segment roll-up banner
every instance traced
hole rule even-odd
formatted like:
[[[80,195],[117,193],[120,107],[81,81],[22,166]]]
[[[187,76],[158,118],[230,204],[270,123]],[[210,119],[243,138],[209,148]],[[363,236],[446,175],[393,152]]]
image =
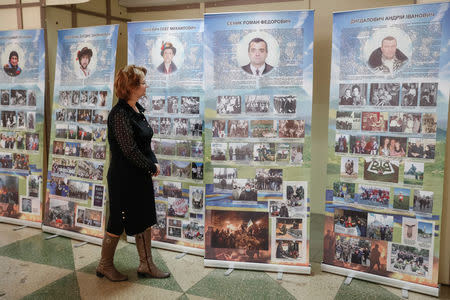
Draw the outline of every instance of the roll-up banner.
[[[128,63],[146,67],[147,71],[146,79],[148,83],[147,95],[141,98],[138,102],[146,109],[144,113],[153,129],[152,148],[156,155],[161,169],[161,174],[153,180],[157,215],[157,222],[152,229],[152,246],[204,256],[204,204],[205,192],[203,182],[204,165],[203,134],[203,112],[204,100],[203,77],[203,20],[178,20],[176,21],[163,21],[128,23]],[[134,242],[134,237],[128,237],[127,241]]]
[[[219,14],[205,14],[205,21],[205,154],[206,212],[205,266],[300,273],[310,273],[309,258],[309,189],[311,165],[311,126],[313,59],[313,11],[285,11]]]
[[[438,295],[438,278],[440,230],[443,195],[444,166],[450,80],[449,56],[450,19],[448,2],[432,4],[403,6],[335,13],[333,23],[332,58],[330,92],[328,180],[328,188],[326,192],[326,216],[325,220],[323,270],[351,276],[433,295]]]
[[[52,104],[52,123],[50,141],[47,187],[43,227],[44,231],[100,244],[105,230],[105,203],[107,188],[106,176],[109,159],[107,143],[107,117],[112,106],[114,73],[115,69],[118,25],[104,26],[59,30],[58,37],[54,92]]]
[[[0,106],[0,221],[15,224],[41,228],[42,222],[43,193],[42,191],[44,136],[45,60],[45,52],[44,33],[42,29],[30,30],[0,31],[0,60],[2,67],[0,71],[0,91],[1,95]]]

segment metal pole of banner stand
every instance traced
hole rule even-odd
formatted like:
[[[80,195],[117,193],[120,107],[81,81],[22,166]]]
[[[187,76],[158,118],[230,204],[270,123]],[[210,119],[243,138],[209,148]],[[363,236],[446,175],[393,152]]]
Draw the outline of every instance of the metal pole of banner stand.
[[[45,238],[45,240],[49,240],[55,238],[59,236],[58,234],[54,234],[54,235],[49,236]]]
[[[234,270],[234,268],[230,268],[225,271],[224,276],[229,276]]]
[[[180,259],[184,257],[187,253],[188,252],[183,252],[177,255],[176,256],[175,258],[178,259]]]
[[[24,226],[18,226],[20,227],[13,228],[13,231],[17,231],[28,227],[27,225],[22,225]]]

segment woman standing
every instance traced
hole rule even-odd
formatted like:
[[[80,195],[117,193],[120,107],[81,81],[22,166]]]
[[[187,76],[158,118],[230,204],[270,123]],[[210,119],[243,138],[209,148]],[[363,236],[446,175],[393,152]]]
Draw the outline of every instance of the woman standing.
[[[147,86],[145,80],[146,68],[130,65],[120,69],[116,75],[114,86],[119,100],[110,113],[108,119],[108,139],[110,146],[111,158],[107,177],[108,181],[109,205],[110,211],[107,229],[103,240],[101,258],[96,270],[98,277],[106,276],[110,281],[123,281],[129,278],[116,270],[113,263],[114,253],[120,236],[124,230],[129,235],[135,235],[136,245],[140,259],[140,264],[137,271],[139,276],[162,278],[170,277],[170,273],[166,273],[159,270],[152,261],[151,246],[151,226],[156,224],[156,216],[153,183],[151,177],[159,175],[160,169],[156,157],[151,148],[151,139],[153,135],[153,131],[143,114],[144,108],[137,102],[139,98],[145,95]]]

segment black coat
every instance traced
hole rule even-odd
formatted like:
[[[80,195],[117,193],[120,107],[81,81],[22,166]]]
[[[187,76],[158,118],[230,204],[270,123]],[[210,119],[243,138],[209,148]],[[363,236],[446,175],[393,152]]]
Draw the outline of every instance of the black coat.
[[[151,139],[153,135],[153,131],[142,112],[145,110],[137,103],[136,106],[141,113],[135,112],[123,99],[119,99],[119,101],[112,109],[108,117],[108,139],[111,153],[110,164],[107,177],[111,216],[122,216],[122,220],[125,230],[128,235],[133,235],[142,232],[149,227],[156,224],[156,219],[155,202],[152,178],[151,175],[155,173],[157,160],[155,155],[151,149]]]

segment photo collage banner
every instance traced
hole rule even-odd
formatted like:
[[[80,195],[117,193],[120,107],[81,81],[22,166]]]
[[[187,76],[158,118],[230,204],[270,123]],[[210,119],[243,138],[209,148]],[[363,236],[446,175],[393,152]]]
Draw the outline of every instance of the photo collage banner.
[[[204,164],[203,135],[203,104],[204,100],[203,77],[203,20],[180,20],[176,21],[142,22],[128,23],[128,64],[143,66],[147,69],[147,94],[138,101],[146,109],[144,113],[154,132],[152,148],[157,157],[161,170],[160,175],[153,180],[156,204],[157,222],[152,229],[152,240],[168,244],[169,248],[180,246],[204,250],[204,205],[205,191],[203,182]]]
[[[284,265],[300,269],[309,267],[309,188],[311,165],[311,126],[313,63],[313,11],[274,12],[211,14],[205,14],[205,71],[205,154],[206,211],[205,264],[246,268],[250,263],[262,270],[269,265]]]
[[[47,188],[44,216],[44,232],[46,226],[59,229],[58,234],[75,233],[96,238],[103,238],[105,227],[105,202],[107,190],[106,176],[109,159],[107,148],[107,117],[112,106],[118,25],[110,25],[63,30],[58,30],[58,39],[55,78],[55,85],[52,106],[52,123],[50,140]]]
[[[0,74],[0,221],[37,227],[41,227],[42,217],[42,206],[43,202],[42,189],[44,138],[45,55],[44,31],[40,29],[32,30],[0,31],[0,59],[2,66]]]
[[[433,287],[438,287],[439,242],[443,194],[448,104],[450,73],[449,56],[450,18],[449,3],[394,7],[338,13],[334,13],[330,99],[328,185],[326,193],[326,214],[324,234],[324,263],[340,267]]]

